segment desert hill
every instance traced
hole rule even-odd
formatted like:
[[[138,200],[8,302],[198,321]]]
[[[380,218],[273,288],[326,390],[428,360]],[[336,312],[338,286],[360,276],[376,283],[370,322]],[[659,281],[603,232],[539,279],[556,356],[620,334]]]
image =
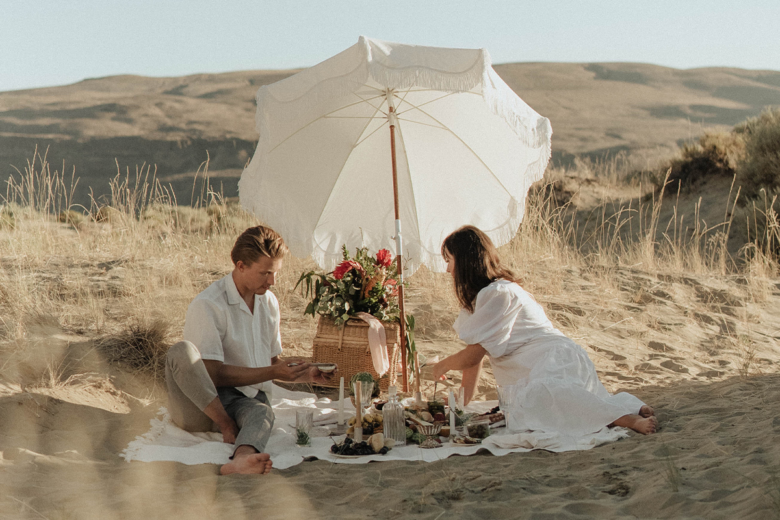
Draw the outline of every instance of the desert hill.
[[[208,156],[215,186],[222,185],[226,195],[234,195],[239,174],[253,152],[257,137],[254,127],[254,96],[259,86],[281,80],[297,71],[248,71],[167,78],[120,76],[84,80],[72,85],[0,93],[0,179],[22,170],[36,149],[47,150],[52,167],[70,174],[74,166],[81,180],[76,191],[76,201],[86,203],[90,187],[97,196],[108,191],[108,179],[117,174],[117,163],[123,171],[144,163],[156,165],[158,177],[175,188],[180,202],[187,203],[192,186],[192,175]],[[759,113],[767,105],[780,105],[780,72],[722,68],[681,70],[645,64],[623,63],[517,63],[497,65],[496,70],[515,91],[538,112],[550,118],[554,129],[553,158],[559,164],[570,162],[574,155],[598,156],[623,151],[632,155],[641,167],[654,164],[683,142],[712,127],[727,127]]]

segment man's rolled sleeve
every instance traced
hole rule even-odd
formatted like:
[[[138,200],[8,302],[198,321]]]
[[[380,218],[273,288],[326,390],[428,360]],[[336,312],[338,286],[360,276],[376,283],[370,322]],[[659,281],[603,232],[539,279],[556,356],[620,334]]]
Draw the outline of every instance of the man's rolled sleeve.
[[[197,298],[190,303],[186,315],[183,335],[184,339],[191,342],[198,348],[202,359],[209,360],[224,361],[224,355],[222,341],[225,331],[226,325],[224,317],[210,301],[201,298]]]

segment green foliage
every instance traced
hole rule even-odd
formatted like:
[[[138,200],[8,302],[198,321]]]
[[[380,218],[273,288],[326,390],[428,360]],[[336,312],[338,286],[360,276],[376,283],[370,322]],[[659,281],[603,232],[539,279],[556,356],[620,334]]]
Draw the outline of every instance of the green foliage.
[[[406,334],[407,356],[407,361],[410,371],[414,372],[415,368],[415,360],[416,346],[414,333],[415,327],[415,317],[411,314],[406,314]]]
[[[357,248],[355,258],[351,258],[345,246],[343,252],[343,261],[333,272],[324,274],[313,271],[302,273],[295,287],[301,286],[303,296],[311,299],[304,312],[313,316],[320,315],[333,318],[336,325],[341,325],[356,313],[365,312],[383,321],[397,321],[399,316],[397,278],[397,263],[389,261],[389,252],[382,250],[377,255],[387,255],[381,260],[369,254],[367,248]]]
[[[296,431],[296,444],[300,446],[309,446],[311,442],[309,433],[305,429],[297,428]]]

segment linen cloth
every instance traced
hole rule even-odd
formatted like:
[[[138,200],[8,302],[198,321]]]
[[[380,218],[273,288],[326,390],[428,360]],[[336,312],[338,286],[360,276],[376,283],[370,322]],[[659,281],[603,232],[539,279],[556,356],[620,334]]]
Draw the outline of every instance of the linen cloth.
[[[473,314],[463,308],[453,326],[461,339],[468,344],[480,344],[487,352],[498,385],[510,389],[514,394],[508,409],[508,429],[515,431],[531,431],[562,437],[577,440],[599,431],[623,415],[637,414],[644,403],[633,395],[623,392],[611,396],[599,380],[595,368],[584,349],[555,329],[538,303],[516,283],[499,279],[484,288],[477,295]]]
[[[216,360],[231,365],[254,368],[271,366],[273,357],[278,356],[282,353],[280,330],[280,314],[278,302],[271,290],[262,295],[255,295],[254,310],[250,311],[237,289],[231,273],[205,288],[190,304],[186,314],[183,337],[194,344],[201,353],[201,358],[205,360]],[[255,397],[260,389],[268,395],[274,388],[270,381],[237,388],[248,397]]]
[[[415,445],[395,447],[386,454],[352,458],[340,458],[329,452],[334,441],[329,437],[312,437],[312,447],[296,447],[295,442],[295,410],[302,408],[315,409],[315,425],[335,422],[337,404],[326,398],[318,398],[312,394],[292,391],[274,386],[272,404],[276,420],[265,450],[271,455],[274,469],[284,469],[297,465],[309,457],[344,464],[362,464],[374,461],[407,460],[433,462],[455,455],[471,455],[483,449],[497,455],[541,449],[557,452],[588,449],[629,436],[625,428],[603,428],[597,432],[574,438],[537,432],[510,433],[504,428],[497,429],[480,445],[468,446],[444,444],[440,449],[422,449]],[[129,443],[120,455],[128,462],[172,461],[189,465],[200,464],[226,464],[234,450],[234,445],[222,443],[220,433],[190,433],[174,426],[165,408],[161,408],[157,417],[150,421],[150,430]],[[465,410],[482,414],[497,405],[496,401],[471,402]],[[354,414],[354,408],[347,398],[345,405],[348,417]],[[339,442],[343,437],[334,437]]]
[[[370,314],[364,312],[360,312],[355,315],[369,325],[368,334],[369,347],[371,354],[373,366],[379,376],[383,375],[389,370],[390,365],[387,348],[386,333],[383,324],[377,318]]]

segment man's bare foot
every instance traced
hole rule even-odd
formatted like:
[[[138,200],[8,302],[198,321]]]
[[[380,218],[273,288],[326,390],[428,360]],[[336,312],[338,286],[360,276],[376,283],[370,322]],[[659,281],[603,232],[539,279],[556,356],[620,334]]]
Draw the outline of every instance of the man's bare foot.
[[[655,412],[653,408],[647,405],[643,405],[640,409],[638,414],[642,417],[646,418],[648,417],[655,416]]]
[[[233,460],[221,467],[220,470],[220,475],[227,475],[236,473],[241,474],[255,474],[262,475],[267,474],[271,471],[272,465],[269,454],[265,453],[258,453],[251,447],[242,445],[236,451]]]
[[[648,434],[655,433],[657,428],[658,422],[655,416],[645,417],[639,415],[631,414],[629,415],[625,415],[613,422],[610,426],[619,426],[629,428],[641,434]]]

